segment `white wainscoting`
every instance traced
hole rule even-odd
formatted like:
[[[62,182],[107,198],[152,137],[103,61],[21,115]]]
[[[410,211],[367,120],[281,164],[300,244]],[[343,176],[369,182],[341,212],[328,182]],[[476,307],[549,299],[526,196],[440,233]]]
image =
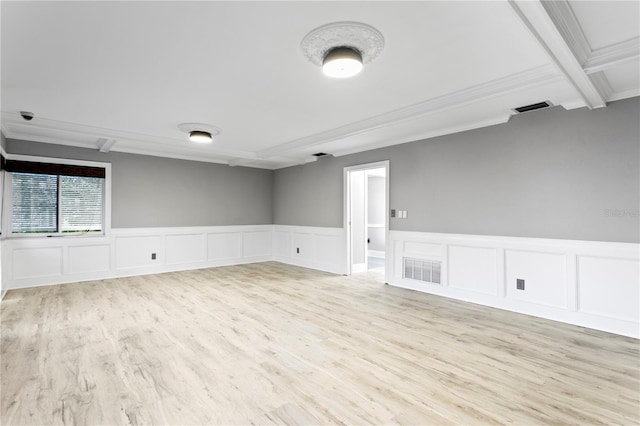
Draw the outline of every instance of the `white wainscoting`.
[[[76,236],[41,238],[15,238],[2,240],[2,258],[3,290],[36,286],[183,270],[272,260],[272,224],[251,226],[235,226],[113,229],[109,236],[100,237]]]
[[[387,254],[388,282],[392,285],[629,336],[640,338],[640,245],[634,244],[391,231]],[[115,229],[106,237],[66,237],[7,239],[1,240],[3,290],[35,286],[275,260],[284,263],[340,274],[347,273],[346,232],[341,228],[271,225],[240,226]],[[441,285],[403,278],[403,257],[441,261]],[[516,290],[516,279],[525,279],[525,290]]]
[[[280,262],[310,268],[338,274],[346,274],[347,270],[346,241],[346,234],[344,228],[333,228],[297,226],[274,225],[273,259]]]
[[[640,245],[636,244],[466,235],[395,231],[391,231],[388,257],[392,259],[388,264],[392,270],[388,271],[389,284],[406,288],[587,327],[638,338],[640,333]],[[441,285],[403,278],[403,256],[442,262]],[[516,290],[516,279],[525,279],[525,290]]]

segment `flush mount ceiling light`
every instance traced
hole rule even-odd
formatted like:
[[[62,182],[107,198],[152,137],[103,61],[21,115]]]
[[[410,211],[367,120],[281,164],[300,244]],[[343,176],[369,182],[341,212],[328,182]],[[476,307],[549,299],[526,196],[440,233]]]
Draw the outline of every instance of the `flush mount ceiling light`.
[[[301,44],[301,48],[306,58],[315,65],[322,66],[323,72],[330,77],[341,78],[350,77],[360,72],[363,66],[377,57],[384,48],[384,38],[378,30],[366,24],[355,22],[338,22],[316,28],[304,37]]]
[[[338,47],[329,51],[324,58],[323,63],[323,72],[328,76],[336,78],[345,78],[353,76],[359,73],[363,66],[361,54],[357,50],[347,47]]]
[[[213,137],[221,133],[221,129],[217,127],[206,124],[200,123],[183,123],[178,125],[178,129],[184,132],[189,134],[189,140],[193,142],[200,143],[210,143],[213,141]]]
[[[192,142],[201,143],[208,143],[212,142],[213,139],[211,134],[207,132],[198,130],[194,130],[189,133],[189,138]]]

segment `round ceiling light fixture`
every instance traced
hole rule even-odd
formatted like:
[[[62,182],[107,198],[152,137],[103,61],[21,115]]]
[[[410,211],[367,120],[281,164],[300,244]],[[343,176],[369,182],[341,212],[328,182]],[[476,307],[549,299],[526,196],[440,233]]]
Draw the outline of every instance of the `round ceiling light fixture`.
[[[189,133],[189,138],[192,142],[201,143],[209,143],[213,141],[212,135],[208,132],[203,131],[199,130],[194,130]]]
[[[363,66],[361,54],[355,49],[348,47],[338,47],[329,51],[324,58],[322,68],[325,75],[336,78],[346,78],[351,77],[357,74],[361,71]]]
[[[315,65],[322,66],[323,72],[328,76],[338,78],[350,77],[360,72],[363,66],[376,58],[384,48],[384,38],[378,30],[366,24],[355,22],[338,22],[316,28],[304,37],[301,44],[301,48],[306,58]]]
[[[189,140],[196,143],[210,143],[213,141],[213,137],[218,135],[221,133],[221,129],[217,127],[202,123],[183,123],[178,125],[178,129],[184,132],[189,134]]]

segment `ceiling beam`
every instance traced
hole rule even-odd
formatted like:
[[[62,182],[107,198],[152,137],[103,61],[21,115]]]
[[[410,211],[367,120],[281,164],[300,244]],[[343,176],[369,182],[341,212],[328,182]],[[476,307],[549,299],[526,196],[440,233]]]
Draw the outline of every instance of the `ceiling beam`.
[[[587,107],[591,109],[606,107],[606,94],[601,93],[582,67],[582,63],[587,59],[591,51],[575,17],[571,11],[568,3],[564,0],[550,2],[519,0],[507,0],[513,9],[530,32],[545,50],[549,56],[577,91]]]
[[[117,141],[116,139],[100,138],[99,138],[97,142],[97,146],[100,152],[106,153],[110,151]]]
[[[563,76],[558,72],[557,68],[551,64],[546,64],[541,66],[509,75],[499,79],[486,82],[449,93],[398,109],[322,132],[267,148],[257,152],[258,158],[267,159],[275,156],[284,155],[291,150],[310,149],[318,145],[339,140],[401,124],[447,110],[454,109],[477,102],[484,101],[515,90],[521,90],[526,87],[532,87],[564,80]]]

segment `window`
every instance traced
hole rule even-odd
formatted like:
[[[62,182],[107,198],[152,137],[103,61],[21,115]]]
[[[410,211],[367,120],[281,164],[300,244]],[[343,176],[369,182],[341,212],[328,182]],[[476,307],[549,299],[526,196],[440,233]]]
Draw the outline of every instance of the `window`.
[[[11,203],[6,210],[10,210],[10,232],[14,235],[26,235],[59,234],[63,235],[87,233],[105,233],[106,168],[7,160],[6,169],[10,174]]]

